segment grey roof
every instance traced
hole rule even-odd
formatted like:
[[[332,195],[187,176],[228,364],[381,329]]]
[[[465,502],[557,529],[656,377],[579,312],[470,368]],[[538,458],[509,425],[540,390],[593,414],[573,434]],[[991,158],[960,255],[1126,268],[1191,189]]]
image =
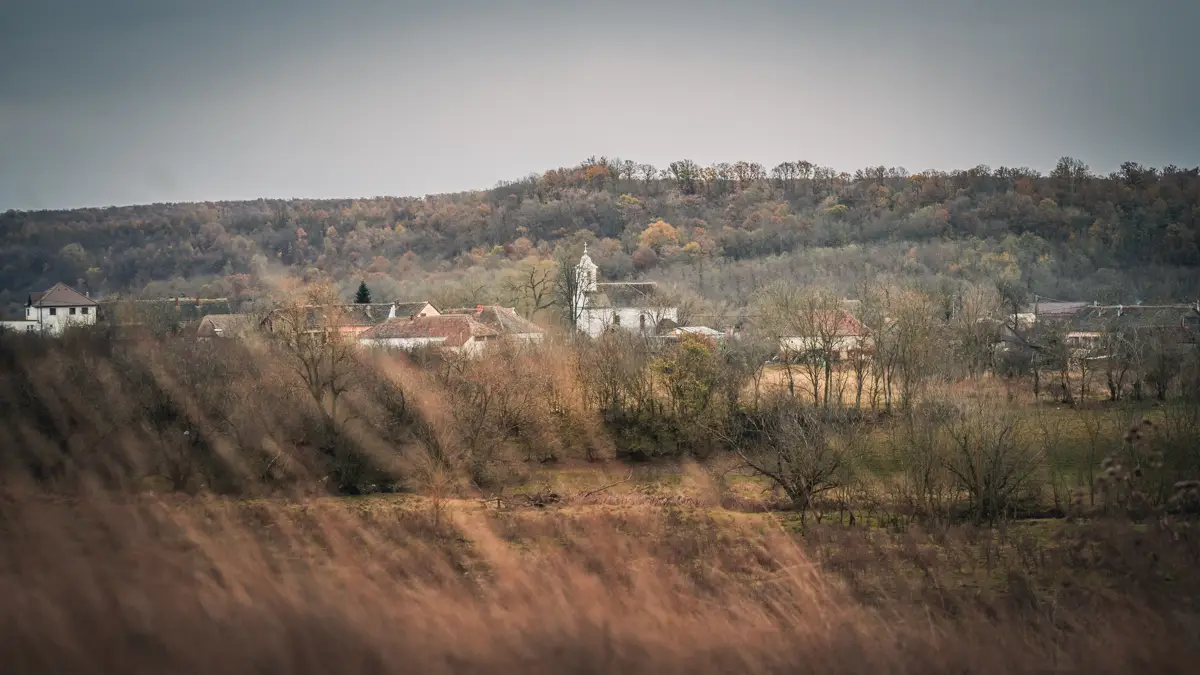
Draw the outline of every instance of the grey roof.
[[[204,317],[197,328],[197,337],[227,337],[245,330],[251,326],[253,318],[248,315],[238,314],[212,314]]]
[[[1086,302],[1039,302],[1034,305],[1030,305],[1023,309],[1023,313],[1035,313],[1040,318],[1064,318],[1072,316],[1090,304]]]
[[[1076,314],[1070,323],[1073,329],[1081,331],[1102,331],[1161,328],[1188,328],[1194,331],[1200,326],[1200,314],[1192,307],[1184,305],[1176,306],[1089,306]]]
[[[365,304],[350,304],[337,306],[340,324],[347,326],[375,326],[389,318],[392,307],[392,303],[367,303]]]
[[[184,322],[197,320],[209,315],[233,314],[234,310],[233,305],[227,298],[168,298],[164,299],[109,300],[99,303],[103,312],[102,316],[110,319],[120,315],[124,323],[136,323],[155,317],[173,317]]]
[[[590,295],[590,308],[649,307],[662,307],[667,306],[668,301],[663,295],[655,282],[612,282],[596,284],[597,291]]]
[[[426,301],[411,301],[407,302],[400,302],[394,303],[395,308],[395,316],[399,318],[406,318],[414,315],[424,309],[426,305],[432,307],[437,311],[436,307]]]
[[[378,325],[389,319],[389,315],[392,307],[391,303],[371,303],[369,304],[343,304],[328,306],[310,305],[286,307],[274,310],[264,319],[264,323],[271,323],[271,317],[286,312],[296,320],[300,317],[295,312],[303,310],[305,314],[303,318],[308,330],[317,330],[328,324],[343,327],[369,327]]]

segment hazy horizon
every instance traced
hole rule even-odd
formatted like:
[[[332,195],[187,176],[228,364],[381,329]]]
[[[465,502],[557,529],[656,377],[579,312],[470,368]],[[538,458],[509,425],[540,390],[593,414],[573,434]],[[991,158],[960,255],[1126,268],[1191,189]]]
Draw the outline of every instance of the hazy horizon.
[[[602,154],[665,166],[673,160],[778,162],[803,159],[849,172],[870,165],[949,170],[985,164],[1050,170],[1059,157],[1070,154],[1105,174],[1127,159],[1155,166],[1200,164],[1200,79],[1191,68],[1200,60],[1200,3],[1170,0],[1133,5],[1106,1],[996,2],[934,0],[898,5],[877,0],[850,2],[639,3],[505,2],[255,2],[211,1],[200,6],[173,0],[9,0],[0,16],[0,211],[267,198],[356,198],[423,195],[479,189]]]

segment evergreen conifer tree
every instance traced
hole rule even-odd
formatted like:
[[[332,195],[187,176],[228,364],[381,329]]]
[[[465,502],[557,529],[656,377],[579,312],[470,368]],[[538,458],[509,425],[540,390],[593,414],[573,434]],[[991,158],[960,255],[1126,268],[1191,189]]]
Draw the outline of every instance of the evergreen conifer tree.
[[[372,301],[370,291],[364,281],[360,283],[355,299],[355,304],[370,304]]]

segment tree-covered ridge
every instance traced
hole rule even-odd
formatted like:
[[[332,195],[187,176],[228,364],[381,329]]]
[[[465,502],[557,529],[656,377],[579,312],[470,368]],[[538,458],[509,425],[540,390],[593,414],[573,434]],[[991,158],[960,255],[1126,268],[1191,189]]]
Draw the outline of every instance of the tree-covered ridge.
[[[864,273],[983,281],[1010,276],[1040,294],[1086,296],[1113,301],[1192,298],[1200,292],[1194,268],[1200,266],[1200,168],[1151,168],[1127,161],[1115,174],[1097,175],[1076,159],[1063,158],[1048,176],[1023,167],[910,173],[900,168],[872,167],[847,174],[799,160],[769,168],[752,162],[703,166],[685,159],[661,168],[629,161],[594,157],[574,167],[557,169],[480,191],[415,198],[305,199],[152,205],[0,214],[0,299],[8,305],[23,301],[27,292],[62,280],[95,293],[195,294],[236,298],[255,295],[274,271],[305,277],[326,275],[342,282],[348,300],[362,279],[380,299],[411,295],[457,302],[505,300],[519,277],[586,242],[606,279],[649,277],[680,283],[709,297],[733,301],[779,278],[802,282],[821,275],[846,288]]]

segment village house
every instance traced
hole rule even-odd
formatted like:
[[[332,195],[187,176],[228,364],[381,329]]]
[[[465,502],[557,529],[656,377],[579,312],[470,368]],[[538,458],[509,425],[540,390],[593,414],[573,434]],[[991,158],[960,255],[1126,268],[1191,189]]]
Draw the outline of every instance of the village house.
[[[1159,341],[1165,344],[1194,344],[1200,327],[1200,308],[1190,305],[1128,305],[1106,306],[1095,304],[1083,307],[1063,327],[1068,346],[1093,353],[1115,337],[1134,343],[1138,342]]]
[[[81,326],[90,326],[96,323],[99,305],[86,294],[80,293],[71,287],[61,283],[57,283],[46,291],[33,293],[29,295],[25,310],[24,318],[8,320],[0,322],[3,327],[16,332],[54,336],[61,335],[67,328]]]
[[[502,334],[468,314],[441,314],[433,316],[415,316],[388,319],[358,335],[359,345],[372,348],[399,349],[407,351],[432,347],[444,352],[474,357],[483,353],[487,342],[499,338]]]
[[[1025,308],[1017,317],[1017,331],[1013,330],[1011,316],[1002,324],[997,350],[1029,349],[1038,350],[1060,338],[1073,358],[1093,360],[1108,358],[1117,349],[1135,349],[1152,342],[1175,350],[1194,345],[1200,332],[1200,304],[1138,305],[1101,305],[1095,302],[1039,302]]]
[[[670,329],[665,333],[664,337],[671,340],[679,340],[687,336],[694,336],[706,338],[715,341],[722,341],[730,337],[734,337],[735,334],[732,330],[724,332],[705,326],[684,326]]]
[[[196,338],[203,339],[241,337],[252,327],[253,323],[249,315],[241,314],[212,314],[204,317],[196,328]]]
[[[192,325],[209,315],[219,315],[232,314],[234,303],[227,298],[178,297],[153,299],[108,297],[99,304],[97,323],[126,330],[135,328],[156,331],[177,332],[185,326]]]
[[[598,281],[598,269],[587,253],[586,246],[576,270],[576,296],[574,304],[577,312],[576,328],[594,338],[611,329],[619,329],[646,335],[658,334],[669,321],[672,328],[678,320],[678,308],[665,297],[655,282],[614,282],[602,283]]]
[[[545,332],[541,327],[518,314],[515,309],[496,305],[478,305],[474,308],[459,308],[446,310],[443,315],[466,315],[491,328],[499,335],[505,339],[520,343],[539,343],[543,340]]]
[[[846,309],[815,311],[810,321],[799,322],[805,325],[798,331],[798,335],[780,337],[780,346],[781,356],[786,359],[793,359],[798,356],[818,352],[829,352],[821,357],[836,361],[847,359],[855,353],[867,352],[873,347],[868,329]]]
[[[358,338],[366,331],[391,319],[403,319],[440,316],[440,312],[429,301],[415,302],[352,304],[342,304],[329,306],[309,305],[294,307],[281,307],[271,311],[260,321],[260,327],[269,332],[285,329],[290,330],[302,329],[306,332],[336,332],[348,338]]]

